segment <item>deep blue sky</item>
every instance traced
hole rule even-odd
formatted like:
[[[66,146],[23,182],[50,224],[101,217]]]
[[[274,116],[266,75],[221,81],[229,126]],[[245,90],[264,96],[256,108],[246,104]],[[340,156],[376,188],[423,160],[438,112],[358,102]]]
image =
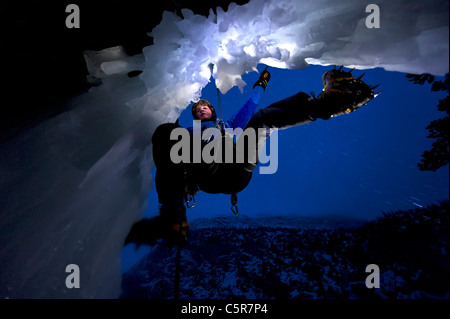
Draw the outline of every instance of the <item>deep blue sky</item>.
[[[368,84],[382,84],[379,88],[383,93],[364,107],[353,113],[325,121],[321,120],[279,132],[278,169],[274,175],[260,175],[257,169],[249,186],[238,195],[239,212],[241,216],[278,215],[292,215],[315,216],[337,214],[372,219],[387,212],[435,203],[440,200],[448,199],[449,185],[448,165],[435,172],[424,172],[419,170],[417,165],[424,150],[430,149],[433,140],[428,138],[426,127],[432,120],[444,117],[444,113],[437,110],[438,101],[444,94],[430,91],[430,84],[422,86],[409,82],[404,73],[376,70],[354,70],[356,77],[366,71],[364,79]],[[310,66],[301,70],[289,70],[270,68],[272,78],[260,104],[261,108],[301,91],[319,94],[323,87],[321,81],[322,74],[332,67]],[[188,210],[188,217],[191,221],[199,217],[230,216],[230,195],[199,193],[196,208]],[[255,71],[242,77],[247,84],[242,95],[237,87],[221,96],[224,118],[228,118],[249,96],[253,84],[259,76]],[[209,100],[217,108],[217,94],[213,80],[203,91],[202,98]],[[150,204],[146,216],[156,215],[158,211],[155,189],[149,195]],[[180,118],[180,124],[186,127],[193,125],[189,106]],[[260,71],[266,66],[258,65]]]

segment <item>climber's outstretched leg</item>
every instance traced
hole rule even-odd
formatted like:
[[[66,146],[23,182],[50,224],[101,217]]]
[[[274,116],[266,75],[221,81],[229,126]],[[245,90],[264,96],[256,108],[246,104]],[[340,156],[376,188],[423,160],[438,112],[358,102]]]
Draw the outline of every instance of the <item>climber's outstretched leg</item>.
[[[316,97],[312,97],[304,92],[300,92],[283,100],[274,103],[267,107],[256,112],[247,124],[246,128],[253,128],[257,133],[259,129],[256,151],[256,154],[248,154],[250,168],[255,167],[261,151],[266,139],[270,134],[272,129],[285,129],[314,121],[319,118],[325,120],[344,114],[350,113],[365,105],[377,95],[372,91],[376,87],[371,87],[361,80],[362,76],[358,78],[354,78],[351,72],[343,72],[342,68],[329,70],[323,75],[322,79],[324,86],[323,91]]]

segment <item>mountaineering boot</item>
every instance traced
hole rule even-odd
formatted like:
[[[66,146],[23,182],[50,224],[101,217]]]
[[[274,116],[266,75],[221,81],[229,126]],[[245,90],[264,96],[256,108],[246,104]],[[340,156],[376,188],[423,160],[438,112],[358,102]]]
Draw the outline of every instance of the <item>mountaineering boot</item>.
[[[163,204],[160,209],[161,227],[162,227],[161,231],[168,247],[179,246],[184,246],[186,242],[187,237],[189,233],[189,224],[186,217],[186,208],[184,204],[172,205],[165,205]]]
[[[187,236],[189,232],[189,224],[186,218],[186,208],[182,205],[175,206],[169,205],[162,205],[160,211],[160,215],[149,219],[143,219],[133,224],[131,229],[125,240],[124,245],[131,243],[136,243],[138,246],[142,244],[152,245],[156,244],[159,239],[165,239],[166,245],[170,247],[177,246],[183,246],[186,242]]]
[[[351,73],[353,70],[349,72],[342,71],[342,66],[338,69],[333,68],[325,73],[322,78],[324,87],[323,91],[314,100],[314,108],[311,112],[310,115],[313,119],[320,118],[325,120],[344,114],[350,113],[365,105],[378,95],[372,91],[378,86],[371,87],[361,80],[364,74],[355,79]]]

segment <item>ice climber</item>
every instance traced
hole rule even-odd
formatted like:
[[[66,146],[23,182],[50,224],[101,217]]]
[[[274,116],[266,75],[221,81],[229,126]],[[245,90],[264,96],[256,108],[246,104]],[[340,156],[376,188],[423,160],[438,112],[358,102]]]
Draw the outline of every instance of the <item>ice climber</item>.
[[[194,161],[174,163],[170,156],[172,148],[178,141],[171,139],[171,132],[177,128],[182,128],[176,123],[166,123],[159,126],[152,135],[153,156],[156,169],[155,182],[160,208],[159,216],[149,219],[142,219],[134,224],[125,240],[125,245],[129,243],[144,244],[154,244],[162,238],[168,246],[181,246],[185,244],[189,229],[186,214],[187,199],[201,190],[207,193],[220,193],[232,195],[232,199],[248,185],[252,177],[252,172],[257,164],[262,146],[273,129],[283,129],[304,124],[320,119],[327,120],[336,116],[349,113],[366,104],[375,97],[373,89],[359,78],[354,78],[351,72],[342,71],[342,67],[327,71],[322,77],[324,90],[316,97],[300,92],[292,96],[274,103],[267,107],[255,112],[261,98],[270,80],[271,76],[267,69],[263,71],[253,87],[253,91],[250,97],[238,111],[227,122],[218,118],[214,108],[207,100],[201,100],[192,105],[192,115],[195,120],[201,121],[199,130],[203,134],[207,128],[218,128],[223,134],[218,138],[224,140],[222,145],[236,148],[236,145],[244,145],[244,161],[236,161],[235,154],[232,163],[222,160],[218,160],[208,163],[202,159],[200,163]],[[256,134],[256,143],[253,151],[248,146],[249,141],[240,144],[241,135],[237,141],[224,142],[230,139],[227,128],[237,128],[255,130]],[[205,139],[202,134],[201,151],[216,138]],[[189,127],[190,136],[194,144],[195,129]],[[191,159],[195,155],[189,154]]]

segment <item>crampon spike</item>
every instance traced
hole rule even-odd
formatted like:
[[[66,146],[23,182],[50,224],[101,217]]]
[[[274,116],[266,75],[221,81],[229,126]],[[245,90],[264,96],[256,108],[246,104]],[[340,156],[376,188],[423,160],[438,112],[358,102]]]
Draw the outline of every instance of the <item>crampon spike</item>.
[[[380,86],[380,84],[378,84],[374,86],[371,86],[372,91],[373,90]]]
[[[343,65],[341,66],[340,66],[338,70],[341,71],[343,69]]]
[[[361,80],[362,78],[366,73],[364,73],[358,77],[357,80]]]

